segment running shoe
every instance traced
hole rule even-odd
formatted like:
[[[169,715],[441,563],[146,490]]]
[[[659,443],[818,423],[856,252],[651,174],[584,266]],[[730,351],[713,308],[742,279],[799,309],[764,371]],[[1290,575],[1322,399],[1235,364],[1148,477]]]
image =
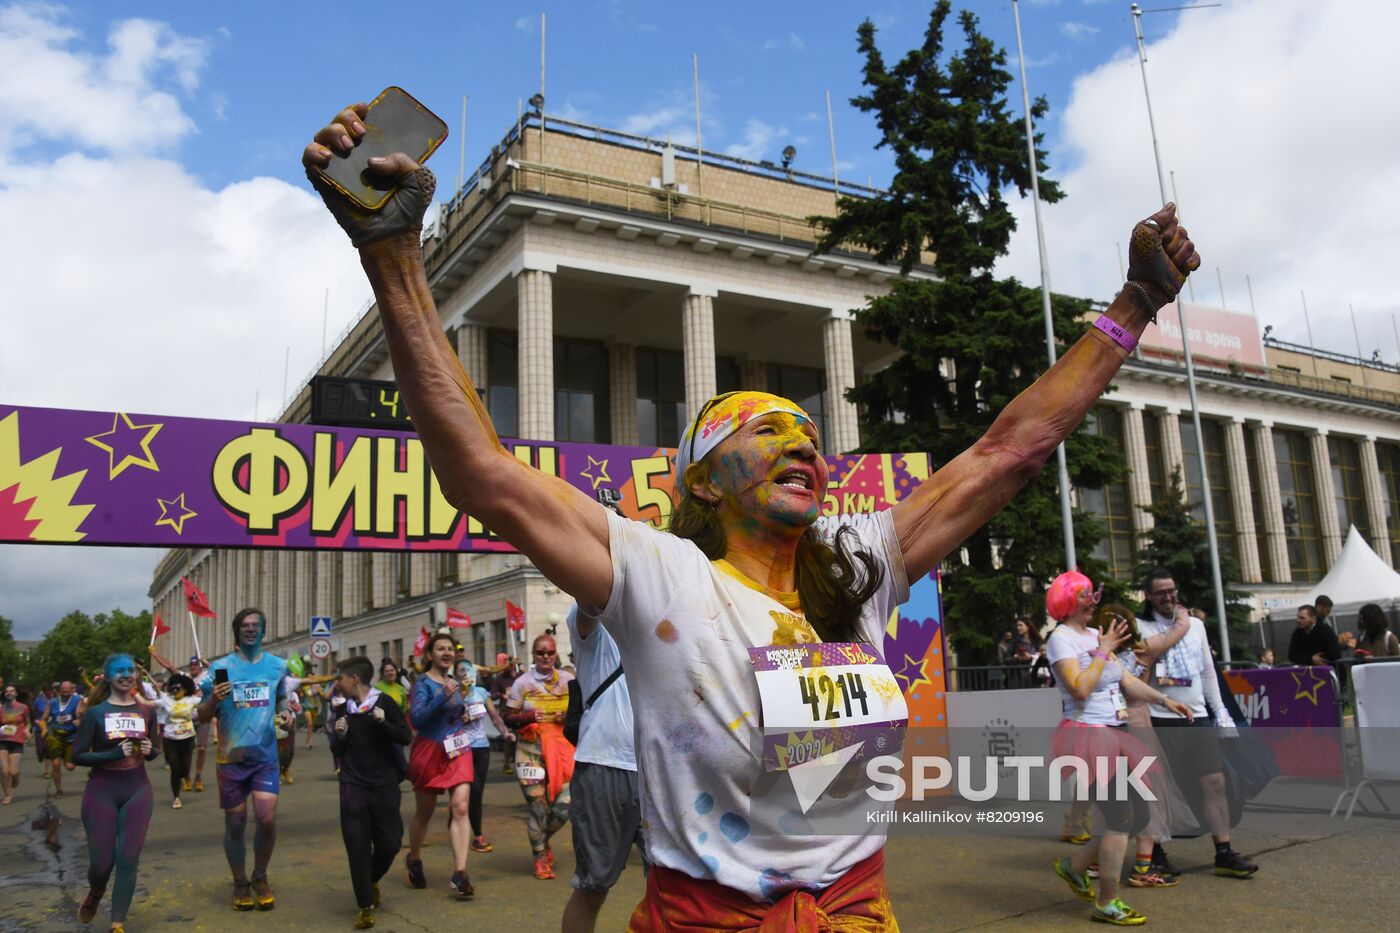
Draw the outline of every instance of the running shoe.
[[[1174,866],[1168,858],[1163,847],[1158,843],[1154,843],[1151,858],[1152,870],[1166,877],[1175,877],[1180,875],[1181,871]]]
[[[108,932],[109,933],[125,933],[124,923],[120,922],[113,922]]]
[[[553,868],[543,853],[535,859],[534,869],[536,878],[542,880],[552,880],[556,877]]]
[[[414,859],[410,856],[406,856],[405,861],[407,873],[407,882],[410,887],[417,889],[425,889],[427,884],[423,869],[423,864],[421,859]]]
[[[375,916],[373,908],[358,908],[357,917],[355,924],[355,929],[368,929],[375,926]]]
[[[488,853],[494,851],[493,845],[483,836],[478,836],[473,838],[470,847],[472,851],[482,853]]]
[[[294,784],[294,780],[292,774],[288,771],[283,771],[280,776],[283,782],[288,785]]]
[[[84,924],[90,923],[95,918],[100,902],[101,897],[100,893],[96,893],[89,891],[80,905],[77,916],[79,921]]]
[[[462,871],[457,871],[453,873],[450,883],[450,886],[460,899],[469,899],[473,897],[475,892],[473,887],[466,873]]]
[[[12,798],[6,797],[0,800],[0,805],[7,806],[12,805]]]
[[[1072,832],[1062,832],[1060,836],[1060,840],[1074,845],[1083,845],[1090,841],[1092,837],[1089,833],[1080,832],[1076,833]]]
[[[1104,905],[1095,905],[1091,915],[1092,921],[1122,926],[1136,926],[1146,924],[1146,916],[1130,908],[1120,898],[1115,898]]]
[[[172,805],[172,809],[182,809],[183,805],[180,798],[174,798]]]
[[[1085,873],[1088,878],[1097,880],[1100,876],[1099,866],[1097,862],[1089,863]]]
[[[1248,878],[1258,871],[1259,866],[1244,857],[1231,848],[1224,853],[1215,857],[1214,873],[1221,876],[1241,878]]]
[[[1179,878],[1175,876],[1166,876],[1151,868],[1144,871],[1138,871],[1135,867],[1131,872],[1127,882],[1129,886],[1138,888],[1165,887],[1171,887],[1179,884]]]
[[[193,790],[200,793],[204,792],[204,784],[201,777],[196,777],[193,784]]]
[[[191,782],[189,778],[183,778],[181,782],[181,788],[183,792],[189,792],[193,790]]]
[[[258,911],[268,911],[275,908],[275,899],[267,878],[263,877],[255,877],[251,880],[251,884]]]
[[[1095,896],[1092,885],[1086,875],[1074,872],[1069,858],[1060,858],[1055,861],[1053,866],[1056,874],[1066,882],[1077,897],[1087,900],[1093,900]]]
[[[64,792],[61,790],[57,790],[54,795],[55,799],[62,799],[64,796]]]
[[[246,881],[235,881],[233,889],[232,902],[233,909],[240,911],[251,911],[256,907],[250,884]]]

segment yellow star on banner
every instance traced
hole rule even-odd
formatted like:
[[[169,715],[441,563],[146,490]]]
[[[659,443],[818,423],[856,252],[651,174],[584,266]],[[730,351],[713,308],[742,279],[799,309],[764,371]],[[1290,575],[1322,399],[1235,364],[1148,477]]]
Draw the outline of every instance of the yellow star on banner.
[[[915,659],[906,653],[899,665],[899,669],[894,671],[894,676],[904,683],[904,689],[906,693],[912,691],[919,683],[927,683],[932,684],[927,675],[925,666],[927,662],[926,658]]]
[[[1294,699],[1308,699],[1314,706],[1318,705],[1317,691],[1328,682],[1319,677],[1310,669],[1306,672],[1310,680],[1306,687],[1298,672],[1290,672],[1297,688]]]
[[[608,460],[604,459],[600,461],[588,455],[589,466],[579,473],[592,481],[592,488],[596,491],[602,482],[612,482],[607,470]]]
[[[155,522],[155,526],[168,525],[174,529],[177,535],[182,534],[184,521],[196,517],[197,513],[185,506],[185,494],[181,493],[171,500],[164,500],[157,497],[157,502],[161,510],[161,517]]]
[[[149,446],[164,424],[159,423],[135,425],[125,413],[116,413],[114,417],[112,430],[85,438],[88,442],[109,453],[109,480],[114,479],[130,466],[138,466],[158,472],[159,468]],[[138,440],[138,431],[144,433]],[[134,452],[139,449],[140,456]]]

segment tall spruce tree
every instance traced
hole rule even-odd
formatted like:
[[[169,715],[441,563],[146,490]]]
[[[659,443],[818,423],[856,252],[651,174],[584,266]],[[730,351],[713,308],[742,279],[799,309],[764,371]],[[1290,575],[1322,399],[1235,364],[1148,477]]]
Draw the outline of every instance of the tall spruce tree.
[[[875,115],[882,147],[894,153],[896,170],[886,195],[872,199],[840,198],[835,217],[812,218],[822,227],[819,252],[855,244],[905,271],[930,266],[937,279],[900,277],[889,292],[855,314],[866,334],[903,350],[901,357],[847,393],[859,407],[864,450],[928,450],[935,464],[946,463],[975,443],[1006,404],[1047,368],[1040,293],[1014,280],[994,279],[991,266],[1006,250],[1016,223],[1002,193],[1013,187],[1024,196],[1031,190],[1031,175],[1022,119],[1008,111],[1006,53],[980,32],[977,17],[967,10],[957,15],[963,41],[958,51],[945,50],[944,29],[953,8],[942,0],[933,7],[923,43],[890,68],[876,45],[876,29],[868,19],[857,30],[867,92],[851,101],[860,110]],[[966,663],[992,658],[995,639],[1020,613],[1042,618],[1044,586],[1065,567],[1057,479],[1053,468],[1034,478],[1003,512],[978,531],[944,564],[944,597],[949,630]],[[1067,442],[1069,469],[1074,486],[1097,487],[1122,476],[1122,462],[1108,441],[1081,428]],[[1091,515],[1074,513],[1079,568],[1101,581],[1105,567],[1089,555],[1105,529]],[[1064,346],[1082,334],[1089,301],[1054,296],[1056,340]],[[1064,197],[1059,185],[1041,175],[1040,196],[1051,203]],[[1049,105],[1039,97],[1032,107],[1032,117],[1043,120]],[[1037,149],[1038,171],[1047,170],[1043,151]]]

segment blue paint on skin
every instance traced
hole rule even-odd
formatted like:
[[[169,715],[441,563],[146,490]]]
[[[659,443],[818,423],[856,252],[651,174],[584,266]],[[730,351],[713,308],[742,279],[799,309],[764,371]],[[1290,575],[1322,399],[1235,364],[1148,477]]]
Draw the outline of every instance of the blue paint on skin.
[[[748,821],[740,815],[727,811],[720,819],[720,831],[733,843],[738,843],[748,836],[751,830]]]

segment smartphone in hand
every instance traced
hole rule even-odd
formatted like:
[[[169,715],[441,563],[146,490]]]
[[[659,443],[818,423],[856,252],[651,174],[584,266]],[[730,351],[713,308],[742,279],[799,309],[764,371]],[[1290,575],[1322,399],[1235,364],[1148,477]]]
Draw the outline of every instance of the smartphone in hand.
[[[368,171],[369,159],[404,152],[420,164],[424,163],[448,135],[448,125],[400,87],[389,86],[370,103],[363,121],[367,131],[352,151],[344,156],[333,153],[330,164],[326,169],[316,171],[344,196],[365,209],[378,210],[388,199],[396,186]]]
[[[227,669],[222,668],[214,670],[214,684],[216,685],[227,682],[229,678]]]

